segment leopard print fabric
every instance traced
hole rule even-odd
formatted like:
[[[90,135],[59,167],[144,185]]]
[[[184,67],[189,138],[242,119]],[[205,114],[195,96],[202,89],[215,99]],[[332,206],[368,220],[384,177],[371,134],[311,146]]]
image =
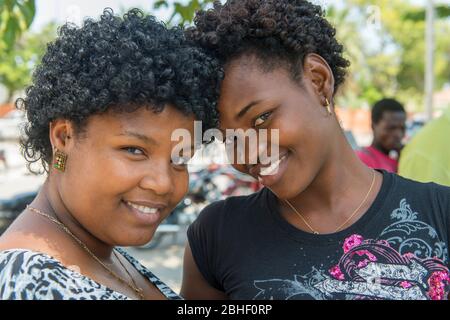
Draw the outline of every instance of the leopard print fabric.
[[[43,253],[22,249],[13,249],[0,252],[0,300],[129,300],[130,298],[103,285],[69,268],[64,266],[57,260]],[[139,272],[150,280],[160,291],[167,299],[177,300],[182,298],[174,292],[168,287],[157,277],[151,272],[123,250],[116,248],[117,252],[123,255]]]

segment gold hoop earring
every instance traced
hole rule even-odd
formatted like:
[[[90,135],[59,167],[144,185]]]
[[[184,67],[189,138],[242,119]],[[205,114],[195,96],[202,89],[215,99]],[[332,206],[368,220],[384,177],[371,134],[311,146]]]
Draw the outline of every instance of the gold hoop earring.
[[[328,99],[326,97],[325,99],[326,103],[325,108],[326,106],[329,115],[332,115],[331,105]]]
[[[57,149],[55,149],[55,162],[53,165],[54,168],[62,172],[64,172],[66,167],[67,156],[68,155],[61,151],[60,151]]]

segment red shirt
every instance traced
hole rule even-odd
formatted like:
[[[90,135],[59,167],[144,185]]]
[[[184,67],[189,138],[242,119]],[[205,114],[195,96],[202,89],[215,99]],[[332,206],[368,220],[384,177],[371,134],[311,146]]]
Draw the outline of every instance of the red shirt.
[[[389,157],[389,156],[383,153],[372,146],[368,146],[356,151],[357,154],[362,162],[363,162],[368,166],[375,169],[383,169],[389,172],[397,173],[398,165],[398,161]]]

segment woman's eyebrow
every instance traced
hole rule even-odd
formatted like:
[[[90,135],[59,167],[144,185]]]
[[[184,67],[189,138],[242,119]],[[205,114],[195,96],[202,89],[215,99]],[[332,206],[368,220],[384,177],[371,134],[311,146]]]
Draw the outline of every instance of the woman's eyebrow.
[[[237,120],[241,118],[253,107],[258,104],[262,102],[262,100],[258,100],[250,103],[240,111],[239,112],[235,117],[235,120]]]
[[[143,134],[127,130],[117,135],[118,136],[127,136],[135,138],[140,140],[146,143],[147,144],[151,144],[158,145],[158,142],[154,139],[148,136],[144,135]]]

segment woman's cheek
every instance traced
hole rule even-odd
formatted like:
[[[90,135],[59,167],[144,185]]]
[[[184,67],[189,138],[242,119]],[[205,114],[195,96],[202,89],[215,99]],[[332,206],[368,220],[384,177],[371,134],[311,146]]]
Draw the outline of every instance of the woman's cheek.
[[[174,205],[178,204],[185,196],[187,194],[189,187],[189,178],[187,170],[185,171],[187,172],[180,173],[180,175],[176,177],[175,178],[175,188],[174,197],[173,201]]]

